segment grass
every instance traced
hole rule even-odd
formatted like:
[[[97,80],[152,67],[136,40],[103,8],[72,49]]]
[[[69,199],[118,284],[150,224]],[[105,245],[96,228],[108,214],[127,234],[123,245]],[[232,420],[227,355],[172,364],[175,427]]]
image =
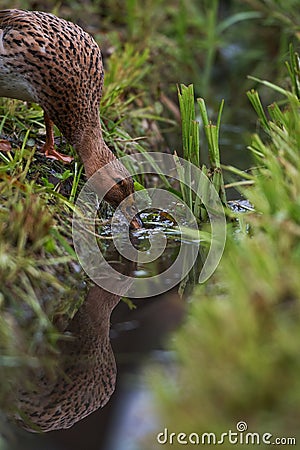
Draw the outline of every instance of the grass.
[[[17,163],[14,170],[0,171],[0,194],[1,198],[0,221],[0,308],[1,312],[0,327],[0,358],[1,398],[2,406],[9,403],[10,397],[17,382],[26,378],[32,369],[43,367],[51,367],[55,356],[55,344],[59,334],[53,324],[61,316],[71,316],[82,299],[84,293],[77,289],[79,279],[74,266],[74,254],[68,242],[66,218],[70,213],[68,203],[49,193],[46,188],[35,186],[34,182],[24,181],[25,171],[30,169],[26,163],[22,171]],[[30,160],[30,152],[27,159],[23,154],[23,163]],[[57,212],[58,207],[61,211],[59,216]],[[70,297],[75,301],[70,304]],[[8,384],[5,380],[10,380]]]
[[[284,96],[265,112],[257,92],[251,91],[248,95],[258,114],[263,131],[253,136],[250,148],[253,154],[256,168],[247,177],[253,180],[252,186],[240,187],[242,195],[253,205],[255,211],[244,214],[235,213],[235,219],[241,225],[234,231],[228,228],[228,238],[224,255],[216,274],[206,285],[196,288],[191,296],[190,310],[185,325],[172,338],[170,345],[175,355],[176,377],[158,368],[152,370],[151,385],[155,391],[160,414],[159,422],[171,432],[197,433],[214,432],[219,436],[230,429],[236,431],[236,423],[241,420],[247,421],[249,432],[270,433],[275,437],[298,437],[300,387],[299,378],[300,359],[298,350],[300,314],[300,284],[299,280],[300,260],[300,144],[299,100],[297,87],[299,82],[298,58],[293,52],[289,63],[290,87],[286,89],[263,80],[263,85],[270,87],[276,95],[280,93]],[[180,448],[176,445],[166,444],[166,448]],[[148,449],[154,444],[152,436]]]
[[[226,201],[225,193],[220,161],[219,136],[221,117],[224,101],[221,102],[216,125],[213,125],[209,119],[204,99],[198,99],[197,101],[200,111],[204,133],[206,139],[207,149],[210,165],[209,169],[203,162],[204,158],[201,154],[204,150],[204,141],[200,143],[200,125],[196,118],[194,92],[193,84],[188,86],[182,85],[178,91],[179,102],[182,126],[183,159],[191,163],[201,170],[210,180],[225,205]],[[181,196],[185,202],[193,212],[195,216],[199,221],[203,221],[207,220],[207,214],[203,206],[206,202],[206,186],[199,182],[195,189],[200,195],[195,195],[192,190],[192,184],[191,175],[188,171],[183,169],[178,161],[178,169],[181,174],[180,190]]]

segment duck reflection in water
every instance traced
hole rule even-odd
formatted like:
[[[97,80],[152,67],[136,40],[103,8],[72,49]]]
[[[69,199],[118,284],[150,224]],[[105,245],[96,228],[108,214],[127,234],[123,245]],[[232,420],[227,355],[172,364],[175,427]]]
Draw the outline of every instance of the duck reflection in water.
[[[70,339],[62,340],[59,344],[60,357],[55,379],[41,374],[32,380],[32,388],[28,390],[19,390],[17,397],[17,406],[19,413],[15,417],[15,421],[28,431],[44,432],[68,428],[104,405],[108,402],[114,390],[116,381],[116,364],[109,337],[111,313],[120,300],[119,296],[108,292],[97,286],[93,286],[89,291],[83,304],[67,327],[66,332],[70,335]]]

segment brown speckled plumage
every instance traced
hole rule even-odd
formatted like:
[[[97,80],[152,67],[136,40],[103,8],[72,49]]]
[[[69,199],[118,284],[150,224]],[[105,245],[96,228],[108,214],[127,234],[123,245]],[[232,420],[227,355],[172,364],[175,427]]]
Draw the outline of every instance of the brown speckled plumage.
[[[30,431],[51,431],[70,427],[100,407],[104,406],[110,398],[115,388],[116,376],[116,365],[109,338],[110,316],[113,309],[119,301],[119,297],[96,286],[90,290],[86,300],[75,316],[67,329],[72,339],[61,341],[59,348],[61,353],[54,380],[41,374],[36,374],[32,379],[32,390],[20,390],[17,394],[16,403],[20,413],[14,418],[18,424]]]
[[[17,96],[22,100],[32,101],[40,104],[51,120],[59,124],[61,131],[71,143],[76,144],[79,138],[80,130],[74,124],[90,127],[99,125],[98,107],[100,102],[103,74],[100,50],[94,40],[78,26],[49,14],[38,12],[31,12],[14,10],[0,11],[0,24],[2,31],[1,57],[3,62],[1,66],[2,75],[7,74],[10,78],[2,95]]]
[[[48,13],[13,9],[0,11],[0,96],[15,98],[40,104],[44,111],[47,135],[45,148],[46,154],[63,158],[54,148],[50,122],[55,123],[80,156],[88,177],[108,163],[112,163],[103,177],[102,188],[110,184],[112,180],[115,185],[105,197],[114,207],[121,203],[123,199],[133,192],[133,182],[128,172],[109,149],[102,138],[99,110],[103,81],[103,69],[100,49],[92,37],[82,30],[79,26]]]

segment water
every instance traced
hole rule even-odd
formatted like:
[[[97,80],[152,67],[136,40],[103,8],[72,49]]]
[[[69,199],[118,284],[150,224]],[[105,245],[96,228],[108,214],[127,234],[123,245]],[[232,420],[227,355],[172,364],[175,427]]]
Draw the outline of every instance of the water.
[[[149,298],[136,298],[123,301],[115,294],[106,292],[100,286],[91,286],[86,299],[74,318],[64,331],[77,339],[63,341],[60,345],[61,355],[57,362],[56,378],[47,378],[47,374],[38,373],[32,379],[33,386],[29,389],[19,391],[16,396],[17,405],[22,411],[26,418],[18,416],[14,419],[17,423],[13,430],[15,437],[10,450],[30,449],[61,450],[75,449],[102,450],[139,450],[139,440],[147,434],[153,432],[156,424],[155,413],[155,406],[144,376],[144,368],[146,363],[159,357],[160,361],[167,362],[169,353],[164,351],[165,341],[169,334],[179,326],[185,314],[185,303],[178,295],[177,286],[168,291],[168,280],[163,293]],[[165,271],[176,257],[180,240],[175,222],[170,215],[149,210],[141,215],[146,225],[144,229],[133,232],[130,240],[139,249],[147,253],[154,235],[163,231],[168,237],[162,256],[154,263],[138,263],[131,264],[114,251],[109,229],[103,230],[103,235],[108,237],[105,247],[105,257],[114,268],[127,275],[138,277],[145,280]],[[50,432],[42,436],[32,433],[37,427]],[[63,431],[60,427],[72,425],[72,427]],[[129,309],[128,302],[135,305],[134,309]],[[70,408],[70,403],[79,406]],[[68,373],[65,379],[62,373]]]

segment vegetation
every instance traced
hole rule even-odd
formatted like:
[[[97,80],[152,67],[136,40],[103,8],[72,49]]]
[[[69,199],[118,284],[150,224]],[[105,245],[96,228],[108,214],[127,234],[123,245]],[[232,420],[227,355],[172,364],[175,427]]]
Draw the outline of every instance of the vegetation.
[[[193,85],[188,86],[182,85],[178,93],[182,126],[183,158],[201,169],[204,174],[209,178],[225,206],[226,204],[226,199],[220,161],[219,136],[221,117],[224,102],[222,101],[219,112],[216,126],[209,121],[207,110],[203,99],[198,99],[198,103],[202,120],[202,124],[207,143],[210,167],[208,168],[202,161],[203,146],[204,142],[200,142],[200,132],[199,123],[196,119],[194,101],[194,90]],[[204,188],[199,181],[196,190],[200,195],[193,195],[190,185],[191,175],[183,173],[181,185],[181,195],[185,202],[193,212],[196,218],[203,221],[207,219],[207,214],[200,202],[201,194],[205,204],[204,193]],[[181,168],[178,166],[179,174]]]
[[[101,114],[105,140],[117,154],[154,150],[175,152],[206,170],[225,204],[225,188],[234,186],[254,206],[255,213],[240,214],[229,211],[228,239],[225,254],[217,273],[206,285],[195,287],[186,323],[170,344],[177,356],[178,378],[161,377],[161,369],[153,370],[152,380],[161,410],[161,422],[174,431],[208,431],[223,432],[234,427],[238,420],[247,420],[250,430],[293,436],[299,421],[299,357],[296,340],[299,334],[300,200],[299,171],[300,167],[299,82],[298,56],[291,50],[288,71],[283,70],[290,41],[298,48],[300,25],[299,2],[295,0],[245,0],[241,1],[151,0],[104,1],[100,0],[64,0],[59,2],[24,0],[1,0],[1,6],[45,10],[77,22],[94,35],[102,48],[106,72]],[[0,138],[11,142],[12,150],[0,146],[0,287],[0,403],[8,406],[13,388],[33,370],[54,367],[57,338],[63,327],[54,326],[73,315],[82,300],[86,285],[72,248],[70,220],[76,195],[84,182],[82,167],[74,153],[75,161],[68,168],[57,162],[46,160],[38,153],[45,135],[42,110],[36,105],[27,105],[14,100],[0,99]],[[220,169],[219,147],[224,147],[227,130],[220,125],[221,113],[223,124],[231,125],[240,149],[260,121],[259,133],[254,135],[250,147],[255,159],[255,169],[245,172],[238,168],[249,169],[247,152],[235,151],[230,140],[230,152],[221,154],[226,164],[225,185]],[[56,144],[63,153],[73,152],[56,129]],[[191,197],[191,204],[198,218],[205,219],[203,209]],[[176,187],[178,195],[189,199],[189,193]],[[246,90],[257,116],[250,111]],[[204,100],[194,103],[194,94]],[[209,157],[203,151],[206,141]]]
[[[292,53],[288,66],[291,78],[289,90],[262,80],[262,82],[285,96],[280,103],[275,102],[269,108],[269,118],[262,108],[259,96],[255,90],[248,93],[266,133],[263,137],[254,134],[250,148],[255,158],[256,168],[246,177],[253,182],[251,187],[241,188],[241,192],[256,209],[253,213],[232,215],[239,223],[238,228],[229,229],[227,245],[220,265],[213,279],[206,285],[197,287],[191,297],[191,307],[185,324],[169,345],[176,353],[176,376],[171,378],[157,368],[151,378],[161,412],[161,423],[171,432],[197,433],[214,432],[219,437],[230,429],[236,432],[236,424],[242,420],[247,422],[249,432],[270,433],[275,437],[296,437],[299,414],[300,386],[298,374],[300,363],[298,347],[300,323],[300,181],[299,176],[300,164],[299,77],[299,56]],[[167,443],[165,448],[181,448],[177,441],[171,445]]]

